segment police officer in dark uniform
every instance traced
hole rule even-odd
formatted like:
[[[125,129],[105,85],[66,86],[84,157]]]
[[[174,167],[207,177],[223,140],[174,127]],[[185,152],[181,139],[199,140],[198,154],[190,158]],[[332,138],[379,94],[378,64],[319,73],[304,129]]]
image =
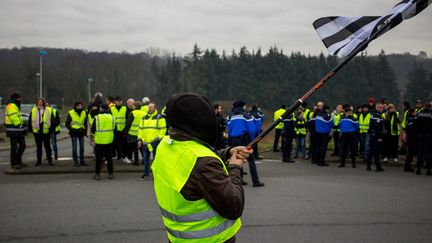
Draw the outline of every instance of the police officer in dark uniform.
[[[356,160],[357,146],[359,126],[358,120],[353,116],[353,110],[349,106],[345,106],[345,113],[339,123],[340,130],[341,136],[341,154],[340,159],[341,165],[340,163],[339,167],[345,167],[345,161],[348,155],[350,150],[351,159],[352,163],[352,168],[356,168]]]
[[[245,102],[241,101],[234,102],[232,111],[229,114],[227,118],[228,142],[230,146],[245,146],[254,139],[256,132],[255,124],[253,119],[245,109]],[[261,182],[260,182],[254,158],[254,156],[249,156],[248,159],[249,168],[253,183],[253,187],[261,187],[265,185]],[[248,183],[243,182],[243,186]]]
[[[416,116],[415,109],[410,107],[407,111],[406,116],[405,123],[404,123],[406,135],[407,135],[407,156],[405,160],[404,171],[409,172],[414,172],[414,170],[411,166],[414,156],[416,156],[417,152],[417,132],[414,126],[414,123],[417,118]]]
[[[417,118],[414,123],[417,131],[418,137],[418,148],[417,167],[416,174],[419,175],[421,174],[421,168],[425,160],[426,164],[426,168],[427,170],[426,175],[430,176],[432,173],[431,169],[432,163],[432,103],[426,103],[421,112],[417,116]]]
[[[372,158],[376,166],[376,172],[380,172],[384,171],[381,165],[380,158],[382,148],[383,134],[383,126],[384,124],[382,116],[383,106],[382,104],[377,104],[375,109],[371,113],[369,129],[370,138],[369,151],[366,159],[367,165],[367,171],[371,171]]]

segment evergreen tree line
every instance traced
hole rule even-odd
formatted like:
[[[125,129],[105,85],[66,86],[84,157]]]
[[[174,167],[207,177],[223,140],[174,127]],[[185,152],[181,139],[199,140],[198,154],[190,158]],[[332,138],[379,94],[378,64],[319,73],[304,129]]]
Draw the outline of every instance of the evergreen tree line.
[[[295,52],[287,54],[277,47],[273,47],[263,54],[261,50],[251,51],[244,47],[237,51],[219,53],[213,49],[201,50],[196,44],[191,54],[182,57],[174,55],[160,55],[152,53],[140,53],[134,54],[124,53],[90,52],[68,49],[47,49],[48,55],[43,57],[43,95],[53,103],[69,105],[78,100],[87,102],[89,83],[92,95],[95,91],[101,91],[104,95],[140,98],[147,96],[161,105],[174,93],[191,92],[205,95],[213,101],[231,101],[240,99],[250,103],[256,103],[264,108],[273,109],[282,104],[291,104],[341,61],[336,57],[323,55],[313,56]],[[321,100],[333,106],[338,103],[361,104],[365,103],[368,97],[383,98],[399,105],[405,99],[412,103],[417,99],[432,100],[432,71],[431,60],[424,57],[405,67],[408,71],[406,87],[398,87],[396,74],[383,51],[379,56],[369,56],[364,53],[356,57],[311,98],[311,102]],[[0,49],[0,95],[5,99],[16,90],[24,95],[26,103],[32,102],[37,95],[39,76],[39,57],[37,48]]]

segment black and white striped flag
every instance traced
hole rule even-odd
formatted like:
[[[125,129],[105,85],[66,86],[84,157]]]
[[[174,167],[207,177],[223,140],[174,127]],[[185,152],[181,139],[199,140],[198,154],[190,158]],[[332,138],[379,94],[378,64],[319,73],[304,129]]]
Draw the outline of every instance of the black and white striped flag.
[[[381,34],[382,34],[396,26],[404,20],[414,16],[426,8],[430,4],[432,3],[432,0],[403,0],[403,1],[394,6],[390,12],[387,15],[381,16],[341,17],[342,16],[320,18],[313,23],[313,25],[319,36],[328,50],[333,55],[337,55],[342,57],[346,57],[362,43],[366,41],[370,41],[370,37],[385,23],[391,22]]]

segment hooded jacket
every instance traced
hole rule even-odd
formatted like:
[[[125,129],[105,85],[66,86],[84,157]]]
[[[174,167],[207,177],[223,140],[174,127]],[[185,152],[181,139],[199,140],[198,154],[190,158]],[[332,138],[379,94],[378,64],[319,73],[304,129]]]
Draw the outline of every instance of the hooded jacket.
[[[187,181],[180,192],[184,198],[190,201],[194,201],[202,199],[206,200],[210,206],[222,216],[229,219],[236,219],[240,217],[243,211],[244,205],[244,191],[241,184],[240,170],[240,166],[236,165],[226,165],[229,175],[227,175],[224,171],[220,161],[212,157],[200,157],[196,162]],[[172,97],[167,104],[166,115],[166,121],[170,128],[168,132],[171,139],[182,141],[193,140],[213,150],[213,146],[216,140],[216,120],[212,105],[205,97],[192,94],[181,94]],[[216,152],[223,161],[228,161],[230,154],[230,148]],[[226,242],[232,242],[236,239],[234,237]]]

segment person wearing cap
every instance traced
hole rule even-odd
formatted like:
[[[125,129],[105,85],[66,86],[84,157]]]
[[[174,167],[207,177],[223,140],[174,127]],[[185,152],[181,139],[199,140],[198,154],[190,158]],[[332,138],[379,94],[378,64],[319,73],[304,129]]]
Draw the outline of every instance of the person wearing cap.
[[[244,101],[237,101],[233,103],[233,108],[229,114],[227,118],[227,122],[228,140],[229,146],[245,146],[254,139],[256,132],[256,128],[253,119],[245,109],[246,105]],[[260,182],[259,177],[256,166],[254,156],[249,156],[248,159],[249,168],[253,185],[253,187],[260,187],[264,186],[264,183]],[[246,181],[242,183],[247,184]],[[243,173],[240,174],[243,176]]]
[[[362,112],[358,117],[359,130],[360,140],[360,150],[359,155],[366,160],[367,157],[369,153],[370,143],[370,137],[369,130],[371,114],[369,110],[369,106],[368,104],[364,104],[362,108]]]
[[[425,161],[426,163],[426,175],[431,176],[432,174],[432,114],[432,103],[426,103],[422,111],[416,115],[417,117],[414,123],[418,136],[418,141],[417,162],[416,166],[417,166],[416,174],[419,175],[421,174],[421,169]]]
[[[5,125],[6,135],[10,140],[10,162],[12,169],[20,169],[26,165],[22,161],[22,155],[26,148],[25,137],[26,133],[26,129],[24,125],[20,110],[21,102],[23,97],[18,93],[12,93],[6,107],[5,116]]]
[[[101,165],[103,162],[103,158],[105,158],[107,162],[108,175],[108,179],[114,179],[113,172],[112,149],[112,145],[114,138],[115,122],[115,118],[110,114],[108,105],[103,103],[100,107],[100,112],[94,117],[94,121],[91,129],[93,134],[95,134],[95,154],[96,158],[95,169],[95,173],[92,179],[100,180]]]
[[[352,168],[356,168],[356,164],[357,142],[357,136],[359,129],[359,123],[357,119],[353,115],[353,110],[349,106],[345,105],[344,109],[345,113],[341,119],[339,123],[340,130],[341,134],[341,150],[340,163],[339,167],[345,167],[345,162],[349,152],[350,152],[351,160],[352,164]]]
[[[284,124],[281,121],[275,128],[275,134],[273,146],[273,150],[274,152],[278,152],[280,151],[278,148],[279,139],[281,136],[283,129]],[[285,105],[281,105],[279,109],[274,112],[273,117],[274,118],[273,121],[275,121],[286,111],[286,107]],[[282,135],[281,147],[283,150],[284,138]]]
[[[368,97],[368,102],[369,110],[371,113],[375,110],[376,104],[375,106],[376,102],[375,98],[371,97],[369,99]]]
[[[366,159],[367,165],[366,171],[371,171],[372,158],[373,159],[376,167],[376,172],[380,172],[384,171],[381,165],[380,159],[383,143],[383,120],[382,113],[384,108],[382,104],[378,103],[375,108],[372,112],[370,119],[369,129],[368,131],[370,135],[370,145],[369,152]]]
[[[142,99],[142,103],[141,110],[145,112],[146,115],[148,111],[148,106],[150,102],[150,99],[147,97],[143,97]]]
[[[262,131],[262,127],[264,120],[264,114],[259,107],[255,104],[253,104],[250,109],[249,113],[252,117],[254,119],[254,123],[256,128],[256,132],[255,137],[259,135]],[[263,158],[259,157],[258,144],[255,144],[253,148],[254,152],[254,158],[257,160],[259,160]]]
[[[394,104],[389,104],[387,112],[384,115],[384,124],[385,136],[384,147],[385,145],[384,153],[384,157],[383,161],[388,161],[389,158],[393,158],[396,163],[398,160],[398,151],[400,132],[400,127],[401,121],[399,118],[399,113],[397,112]]]
[[[333,126],[333,118],[330,113],[330,109],[328,105],[323,104],[320,110],[318,105],[319,112],[316,117],[315,124],[316,133],[316,137],[317,141],[316,142],[317,147],[316,148],[316,161],[315,161],[318,166],[330,166],[325,161],[328,144],[331,137],[330,136]]]
[[[87,118],[86,111],[84,111],[82,102],[79,101],[74,104],[74,108],[69,111],[66,120],[65,125],[69,131],[69,134],[71,138],[72,144],[72,155],[75,167],[83,166],[87,166],[84,160],[84,137],[86,134],[87,122]],[[77,145],[79,141],[79,158],[80,160],[78,164]]]
[[[127,116],[127,108],[123,104],[122,97],[118,96],[114,98],[115,107],[114,105],[110,109],[111,114],[112,114],[115,119],[115,123],[116,127],[114,134],[114,141],[113,143],[115,152],[118,160],[122,159],[124,161],[122,162],[131,163],[131,161],[127,158],[126,147],[125,135],[124,135],[123,131],[125,127]]]
[[[243,147],[232,147],[219,151],[214,151],[214,145],[216,141],[216,121],[214,111],[210,102],[203,96],[191,94],[179,94],[171,97],[167,103],[166,118],[169,128],[168,135],[163,138],[158,147],[158,152],[152,166],[154,178],[154,188],[158,204],[167,233],[168,241],[173,242],[235,242],[237,233],[241,226],[241,216],[243,212],[245,200],[240,173],[240,169],[251,155],[253,151],[247,150]]]
[[[417,114],[423,111],[423,104],[421,100],[417,100],[415,106],[415,110]]]

